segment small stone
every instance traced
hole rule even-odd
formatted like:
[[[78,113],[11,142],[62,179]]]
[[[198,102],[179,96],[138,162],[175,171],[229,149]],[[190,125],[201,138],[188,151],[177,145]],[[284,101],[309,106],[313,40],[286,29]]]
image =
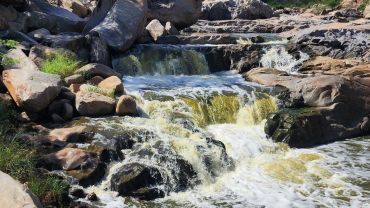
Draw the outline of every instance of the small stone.
[[[154,19],[146,26],[146,30],[148,30],[151,36],[154,40],[155,41],[157,41],[158,37],[162,36],[163,35],[165,31],[165,27],[161,24],[159,20],[155,19]]]
[[[90,201],[98,201],[98,199],[97,195],[93,192],[89,194],[85,197]]]

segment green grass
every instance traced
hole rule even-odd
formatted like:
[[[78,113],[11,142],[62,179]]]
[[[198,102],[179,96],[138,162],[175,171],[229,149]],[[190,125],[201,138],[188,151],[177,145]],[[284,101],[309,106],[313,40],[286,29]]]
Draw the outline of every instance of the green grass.
[[[362,4],[360,5],[358,9],[359,11],[364,12],[365,9],[367,5],[370,5],[370,0],[363,0]]]
[[[277,8],[297,7],[306,8],[312,6],[316,4],[321,4],[327,6],[334,7],[340,5],[341,0],[266,0],[265,2],[272,6],[272,7]]]
[[[103,89],[97,86],[90,85],[89,84],[85,90],[88,92],[92,92],[96,93],[109,97],[113,98],[115,97],[115,93],[114,90],[110,90],[110,91]]]
[[[11,65],[19,63],[19,60],[15,59],[16,58],[9,57],[5,54],[4,53],[0,53],[0,65],[6,66],[7,65]],[[0,45],[3,46],[4,46],[9,49],[14,48],[15,48],[18,43],[17,41],[9,39],[0,39]]]
[[[55,176],[46,175],[40,172],[36,165],[39,157],[35,149],[33,149],[32,145],[18,141],[18,135],[13,132],[20,132],[15,121],[16,112],[0,103],[0,170],[8,174],[22,183],[26,183],[31,192],[38,196],[41,202],[50,201],[51,197],[54,204],[62,205],[65,203],[63,199],[68,192],[68,185],[64,182]]]
[[[57,53],[57,54],[51,57],[48,57],[43,63],[41,69],[43,72],[51,74],[56,74],[61,76],[64,78],[74,74],[75,70],[77,69],[80,64],[78,60],[75,59],[77,58],[70,57],[66,55],[61,53]]]

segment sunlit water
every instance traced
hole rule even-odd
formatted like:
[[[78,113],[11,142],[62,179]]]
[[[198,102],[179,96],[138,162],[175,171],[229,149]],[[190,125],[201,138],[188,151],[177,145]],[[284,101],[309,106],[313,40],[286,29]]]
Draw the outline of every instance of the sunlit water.
[[[292,149],[283,144],[275,144],[267,138],[263,130],[264,122],[254,118],[251,123],[252,112],[261,116],[265,115],[263,111],[270,111],[277,108],[269,101],[256,106],[256,102],[271,89],[264,89],[257,85],[245,82],[241,76],[232,72],[211,75],[185,76],[160,75],[152,76],[124,77],[125,90],[136,97],[145,117],[137,118],[124,117],[115,119],[109,122],[103,119],[92,120],[91,125],[101,125],[107,129],[135,129],[153,132],[153,140],[161,140],[193,165],[201,179],[201,183],[193,188],[186,191],[177,193],[171,192],[164,198],[149,202],[120,197],[108,189],[111,175],[123,164],[132,161],[154,164],[166,168],[171,168],[171,164],[156,164],[157,161],[130,156],[130,152],[124,152],[128,155],[124,161],[111,164],[109,173],[101,184],[87,188],[89,192],[94,191],[102,201],[98,206],[107,207],[273,207],[352,207],[361,208],[369,207],[370,199],[370,138],[360,138],[343,141],[308,149]],[[230,170],[215,160],[216,176],[210,176],[200,161],[200,156],[192,146],[196,144],[202,145],[201,135],[191,132],[187,129],[171,122],[180,115],[182,119],[188,115],[191,121],[206,124],[200,130],[211,134],[218,140],[225,144],[228,155],[233,159],[235,168]],[[183,97],[205,102],[211,101],[214,109],[207,109],[207,114],[214,114],[221,113],[222,117],[214,118],[218,115],[206,115],[211,118],[206,121],[195,119],[196,105],[192,105]],[[229,95],[237,98],[238,102],[233,109],[229,107],[234,100],[221,97],[221,101],[209,97]],[[217,106],[225,108],[228,114],[222,114]],[[217,159],[218,149],[209,150]],[[150,145],[152,141],[147,141],[145,145]],[[229,121],[224,123],[219,121]]]

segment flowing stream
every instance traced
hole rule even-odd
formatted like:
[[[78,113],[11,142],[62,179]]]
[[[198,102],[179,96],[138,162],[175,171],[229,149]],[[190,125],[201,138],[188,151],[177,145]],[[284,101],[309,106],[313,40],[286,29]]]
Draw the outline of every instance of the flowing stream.
[[[109,171],[102,183],[87,188],[87,192],[95,192],[101,200],[99,206],[107,207],[254,207],[369,207],[370,199],[370,165],[369,160],[370,138],[360,138],[343,141],[308,149],[291,149],[287,145],[274,143],[267,138],[263,130],[264,120],[268,114],[277,110],[280,104],[270,93],[271,89],[247,82],[238,74],[231,71],[210,75],[207,67],[194,63],[197,67],[196,75],[190,75],[168,74],[168,70],[161,70],[162,74],[144,75],[142,71],[136,76],[124,76],[125,90],[135,97],[141,110],[141,117],[113,117],[87,120],[87,124],[108,132],[125,132],[137,141],[132,149],[124,150],[125,160],[109,164]],[[137,162],[158,168],[166,177],[165,184],[157,187],[166,193],[166,197],[150,201],[145,201],[119,196],[109,188],[112,176],[121,166],[131,162]],[[179,158],[189,162],[196,173],[197,179],[188,181],[189,187],[179,191],[178,176],[182,171],[177,162]],[[216,141],[220,141],[226,146],[226,153],[220,145]],[[192,60],[204,60],[200,57],[195,57],[192,53]],[[102,141],[104,136],[100,134]]]

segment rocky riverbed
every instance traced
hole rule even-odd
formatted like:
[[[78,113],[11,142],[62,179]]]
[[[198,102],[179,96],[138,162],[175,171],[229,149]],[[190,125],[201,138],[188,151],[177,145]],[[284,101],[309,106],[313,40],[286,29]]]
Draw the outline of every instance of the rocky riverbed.
[[[313,6],[309,8],[274,8],[260,0],[235,1],[231,0],[172,0],[168,1],[140,0],[47,0],[0,1],[0,53],[1,57],[0,104],[15,110],[20,133],[14,137],[17,141],[30,147],[30,152],[37,152],[36,166],[44,175],[56,175],[70,185],[68,196],[62,199],[64,206],[77,207],[271,207],[351,207],[366,207],[369,203],[369,167],[364,161],[368,160],[370,120],[370,6],[364,1],[344,1],[335,7]],[[1,184],[13,184],[14,194],[23,199],[13,201],[0,195],[0,201],[11,207],[29,204],[33,207],[61,206],[60,199],[38,198],[27,189],[0,171],[0,192],[5,194]]]

